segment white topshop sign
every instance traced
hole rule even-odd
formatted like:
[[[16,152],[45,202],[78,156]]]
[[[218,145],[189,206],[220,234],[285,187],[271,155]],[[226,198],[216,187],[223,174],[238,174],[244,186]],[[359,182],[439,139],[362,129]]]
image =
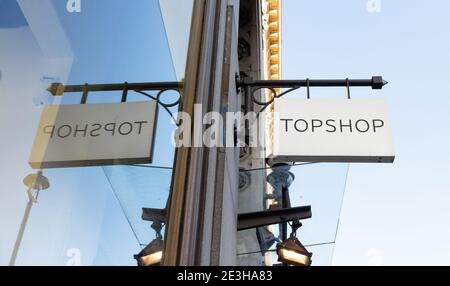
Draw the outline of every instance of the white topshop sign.
[[[268,156],[279,162],[381,162],[392,163],[395,157],[392,139],[387,101],[381,100],[351,99],[333,100],[311,99],[307,100],[279,98],[275,100],[275,112],[273,142],[273,152]]]
[[[157,106],[155,101],[138,102],[103,104],[64,105],[52,105],[44,107],[29,162],[33,169],[67,167],[94,166],[128,164],[151,163],[156,124]]]

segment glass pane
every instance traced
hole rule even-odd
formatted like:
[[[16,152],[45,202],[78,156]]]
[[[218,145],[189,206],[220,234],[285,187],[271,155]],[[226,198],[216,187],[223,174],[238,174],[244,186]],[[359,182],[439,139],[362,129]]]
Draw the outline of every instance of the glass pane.
[[[312,218],[303,220],[302,221],[303,226],[298,230],[297,236],[304,246],[310,245],[315,246],[326,245],[335,243],[342,203],[346,185],[347,176],[349,164],[299,164],[291,167],[290,171],[295,177],[289,188],[289,196],[292,207],[307,206],[311,206],[312,210]],[[238,260],[241,255],[257,254],[261,255],[261,248],[254,238],[257,230],[253,229],[246,231],[248,235],[244,235],[250,240],[246,242],[242,241],[238,245]],[[278,225],[269,226],[270,231],[279,239],[281,239]],[[254,170],[250,171],[241,171],[248,173],[257,172],[261,172],[261,170]],[[318,258],[315,254],[316,261],[323,261],[323,257]],[[275,250],[275,242],[270,249]],[[290,226],[287,233],[290,234]]]
[[[190,27],[193,5],[193,0],[159,0],[161,12],[165,27],[166,34],[172,58],[174,70],[175,70],[177,80],[180,81],[184,78],[188,48]]]
[[[170,189],[172,173],[172,169],[161,168],[137,167],[132,167],[116,166],[114,167],[105,167],[105,173],[110,183],[112,188],[120,203],[126,217],[138,241],[143,247],[155,238],[155,232],[150,228],[151,222],[142,220],[142,208],[146,208],[165,209]]]
[[[30,210],[15,264],[20,265],[136,265],[133,256],[154,238],[149,222],[141,221],[142,207],[164,207],[168,196],[174,153],[170,138],[174,129],[170,115],[161,108],[158,114],[153,164],[141,167],[125,166],[46,169],[42,173],[49,181],[49,188],[39,192],[38,202],[28,204],[27,188],[22,181],[28,174],[37,174],[28,163],[43,105],[80,104],[81,93],[66,93],[61,97],[53,97],[46,89],[54,82],[77,85],[84,84],[180,81],[183,77],[186,58],[193,1],[153,0],[124,1],[120,0],[74,1],[52,0],[29,1],[15,0],[0,0],[0,126],[6,136],[0,142],[0,156],[5,159],[0,163],[0,176],[3,186],[0,190],[0,265],[7,265],[11,258],[22,220]],[[120,102],[122,91],[90,93],[86,104]],[[148,101],[147,97],[130,91],[128,101]],[[179,95],[175,91],[164,94],[165,103],[177,99]],[[177,112],[176,105],[170,111]]]

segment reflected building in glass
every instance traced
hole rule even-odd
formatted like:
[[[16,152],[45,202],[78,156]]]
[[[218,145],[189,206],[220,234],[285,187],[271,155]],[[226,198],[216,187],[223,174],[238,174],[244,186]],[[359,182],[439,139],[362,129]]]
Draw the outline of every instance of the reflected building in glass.
[[[227,112],[258,111],[261,107],[245,97],[235,79],[282,79],[282,51],[281,0],[237,0],[219,1],[197,0],[146,0],[126,1],[118,0],[80,1],[80,10],[69,9],[68,1],[52,0],[29,1],[23,0],[0,0],[0,124],[2,129],[0,175],[3,186],[0,190],[0,265],[137,265],[136,254],[145,252],[146,247],[156,239],[161,250],[151,264],[172,265],[277,265],[276,242],[282,239],[283,225],[274,225],[238,231],[238,214],[276,209],[281,197],[268,177],[277,172],[277,166],[271,166],[265,158],[265,149],[261,147],[174,147],[173,141],[177,111],[201,118],[210,111],[222,114]],[[179,83],[161,95],[160,103],[181,102],[170,106],[159,105],[151,163],[120,164],[42,169],[43,175],[49,180],[49,188],[39,190],[36,184],[24,185],[24,178],[37,172],[28,163],[44,105],[79,105],[84,92],[65,92],[55,97],[47,90],[53,83],[61,83],[65,86],[102,84],[165,83]],[[313,217],[304,221],[298,235],[304,246],[313,254],[313,265],[329,265],[331,261],[348,169],[348,164],[293,164],[288,171],[296,177],[289,185],[290,206],[294,207],[311,205]],[[83,104],[125,103],[123,89],[91,91]],[[144,91],[148,96],[130,88],[126,96],[127,103],[157,99],[159,90]],[[262,133],[265,138],[270,138],[273,109],[268,108]],[[273,93],[261,90],[254,94],[261,101],[269,100]],[[68,147],[64,152],[74,152]]]

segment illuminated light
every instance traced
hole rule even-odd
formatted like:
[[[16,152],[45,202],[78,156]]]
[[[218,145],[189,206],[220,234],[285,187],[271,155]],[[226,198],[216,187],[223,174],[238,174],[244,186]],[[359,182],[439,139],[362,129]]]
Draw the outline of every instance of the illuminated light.
[[[138,261],[138,266],[159,266],[162,260],[163,255],[164,243],[162,239],[160,238],[156,238],[138,254],[133,257]]]
[[[308,252],[306,249],[295,236],[291,235],[292,236],[281,244],[278,244],[277,247],[278,261],[286,263],[290,265],[301,266],[310,266],[312,262],[311,258],[313,253]]]
[[[163,252],[162,251],[158,251],[158,252],[152,254],[139,258],[139,260],[140,264],[144,266],[148,266],[160,264],[160,263],[162,259]]]

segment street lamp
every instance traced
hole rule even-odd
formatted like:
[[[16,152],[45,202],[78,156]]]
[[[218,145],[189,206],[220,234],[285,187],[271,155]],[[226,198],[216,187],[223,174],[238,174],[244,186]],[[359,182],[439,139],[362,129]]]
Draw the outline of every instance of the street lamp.
[[[291,265],[300,266],[310,266],[312,262],[311,260],[312,254],[307,251],[306,249],[296,237],[291,235],[288,239],[281,244],[277,244],[277,249],[278,261],[286,263]]]
[[[297,229],[301,227],[301,223],[298,220],[293,222],[292,227],[292,232],[289,238],[282,243],[277,245],[277,249],[278,261],[291,265],[300,266],[310,266],[312,262],[311,258],[313,254],[307,251],[307,250],[297,238],[296,233]]]
[[[30,174],[24,178],[23,183],[28,187],[27,192],[28,197],[28,201],[22,221],[20,227],[16,240],[14,247],[13,252],[10,259],[9,266],[14,266],[16,261],[19,250],[23,237],[28,220],[33,204],[37,203],[40,191],[48,189],[50,186],[48,178],[44,176],[42,171],[38,171],[37,174]],[[36,191],[34,196],[33,191]]]
[[[149,243],[141,252],[133,256],[137,260],[138,266],[160,266],[163,256],[164,246],[164,242],[162,238],[161,230],[164,223],[159,219],[153,217],[153,222],[151,226],[156,232],[156,238]]]
[[[162,239],[159,237],[157,237],[138,254],[134,256],[138,263],[138,266],[159,266],[161,262],[163,254],[164,243]]]

